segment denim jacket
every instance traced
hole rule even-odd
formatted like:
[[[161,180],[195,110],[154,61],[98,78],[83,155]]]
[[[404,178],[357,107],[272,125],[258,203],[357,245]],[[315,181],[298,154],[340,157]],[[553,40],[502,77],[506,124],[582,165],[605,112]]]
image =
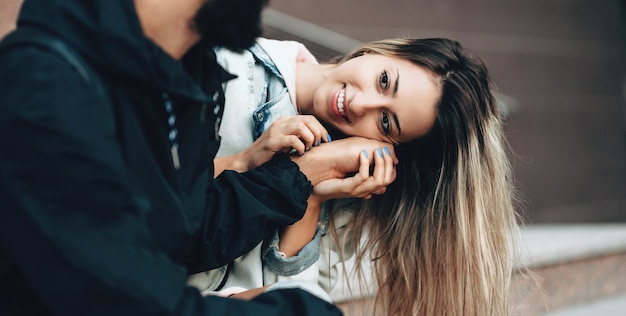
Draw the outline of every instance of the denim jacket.
[[[237,53],[224,49],[216,49],[217,60],[226,70],[236,75],[237,79],[226,82],[223,86],[226,100],[222,121],[219,132],[221,143],[217,157],[229,155],[240,152],[248,147],[281,116],[291,116],[298,115],[295,104],[295,56],[301,44],[294,42],[277,42],[282,49],[275,49],[280,53],[279,60],[292,59],[279,69],[259,43],[274,43],[272,40],[259,39],[260,42],[242,53]],[[283,75],[281,70],[293,72],[290,81],[287,74]]]
[[[279,117],[297,115],[296,107],[292,102],[290,97],[283,77],[271,59],[259,44],[254,44],[249,50],[255,58],[256,62],[264,67],[265,72],[264,81],[265,89],[262,90],[261,99],[262,101],[252,115],[254,122],[253,136],[255,140],[260,137],[262,133],[266,131]]]
[[[285,81],[278,69],[264,49],[257,43],[249,49],[258,64],[262,65],[265,70],[265,81],[266,87],[263,91],[262,98],[265,102],[261,103],[257,109],[253,112],[254,127],[253,134],[255,141],[264,132],[281,116],[296,115],[296,108],[289,97]],[[299,273],[313,264],[319,257],[319,247],[321,235],[326,233],[326,228],[328,221],[328,215],[322,212],[316,233],[314,239],[310,242],[295,256],[286,259],[280,252],[278,248],[278,244],[280,240],[277,232],[268,240],[264,244],[262,252],[262,258],[266,268],[279,275],[291,276]]]
[[[257,44],[242,53],[238,53],[220,48],[216,49],[217,60],[227,71],[239,77],[224,84],[224,88],[226,103],[219,132],[221,143],[217,157],[238,153],[248,147],[281,116],[297,114],[295,103],[295,73],[296,59],[317,63],[313,57],[300,43],[289,41],[278,41],[259,38]],[[336,280],[335,264],[340,262],[334,242],[327,241],[328,213],[323,206],[315,237],[295,256],[286,258],[281,255],[278,246],[279,239],[278,232],[246,254],[232,262],[229,266],[193,275],[188,283],[203,290],[218,290],[231,287],[253,288],[288,280],[305,280],[319,283],[328,292]],[[327,245],[328,250],[320,251],[320,245]],[[331,264],[328,257],[333,257]]]

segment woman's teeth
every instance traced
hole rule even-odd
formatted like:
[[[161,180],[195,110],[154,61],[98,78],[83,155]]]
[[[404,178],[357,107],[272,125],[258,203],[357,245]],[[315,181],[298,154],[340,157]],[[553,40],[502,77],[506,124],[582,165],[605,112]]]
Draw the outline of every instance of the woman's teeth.
[[[342,89],[339,94],[337,102],[337,105],[339,113],[345,118],[347,119],[347,118],[344,107],[345,93],[345,89]]]

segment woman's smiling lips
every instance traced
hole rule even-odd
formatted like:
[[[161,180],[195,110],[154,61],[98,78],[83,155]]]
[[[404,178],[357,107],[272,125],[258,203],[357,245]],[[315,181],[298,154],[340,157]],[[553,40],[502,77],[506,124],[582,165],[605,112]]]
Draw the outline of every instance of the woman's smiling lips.
[[[345,93],[346,93],[345,87],[342,87],[339,91],[333,94],[333,96],[331,104],[331,109],[334,114],[338,117],[343,119],[347,122],[350,123],[350,121],[347,116],[346,113],[347,105],[345,101],[346,101]]]

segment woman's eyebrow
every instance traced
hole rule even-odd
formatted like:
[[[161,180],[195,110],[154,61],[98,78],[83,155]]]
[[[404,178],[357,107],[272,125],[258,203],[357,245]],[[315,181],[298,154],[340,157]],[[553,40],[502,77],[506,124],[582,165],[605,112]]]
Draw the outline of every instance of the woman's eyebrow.
[[[395,86],[393,90],[393,95],[395,96],[397,93],[399,85],[399,69],[397,69],[396,79],[395,82]]]
[[[399,75],[399,70],[397,67],[396,72],[396,77],[395,84],[392,95],[395,97],[397,93],[399,86],[399,81],[400,73]],[[398,131],[398,137],[400,137],[401,133],[401,128],[400,126],[398,117],[396,113],[391,113]]]
[[[395,122],[396,128],[397,126],[398,133],[398,137],[402,136],[401,135],[401,128],[400,126],[398,117],[396,113],[392,113],[392,116]]]

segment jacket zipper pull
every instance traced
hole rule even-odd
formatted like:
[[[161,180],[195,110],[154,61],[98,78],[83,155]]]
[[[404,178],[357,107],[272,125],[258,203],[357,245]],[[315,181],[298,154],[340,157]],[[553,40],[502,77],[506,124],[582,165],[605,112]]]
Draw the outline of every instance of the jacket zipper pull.
[[[173,165],[176,170],[180,169],[180,161],[178,151],[178,146],[177,144],[173,144],[171,147],[171,153]]]
[[[176,127],[176,116],[173,110],[173,105],[169,97],[168,93],[164,92],[162,95],[164,102],[165,109],[168,114],[168,125],[170,129],[168,136],[171,146],[170,150],[173,164],[173,166],[176,170],[180,169],[180,162],[178,150],[178,144],[177,139],[178,131]]]

